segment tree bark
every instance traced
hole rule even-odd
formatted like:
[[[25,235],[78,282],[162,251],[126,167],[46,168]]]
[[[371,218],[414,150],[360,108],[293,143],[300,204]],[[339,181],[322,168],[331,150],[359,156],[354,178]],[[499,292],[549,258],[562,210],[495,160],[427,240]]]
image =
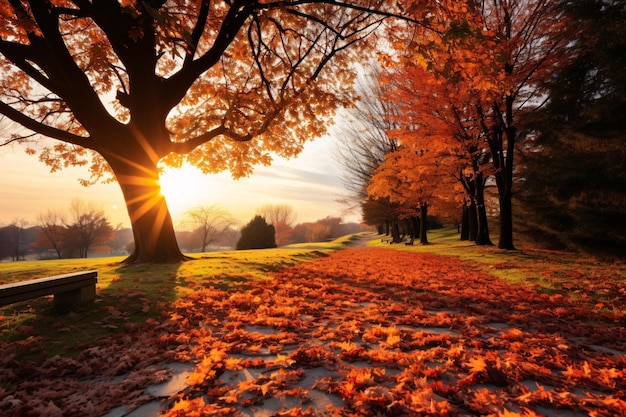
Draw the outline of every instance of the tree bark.
[[[401,243],[399,226],[399,221],[397,219],[392,221],[391,228],[392,243]]]
[[[513,222],[512,217],[513,213],[512,204],[513,171],[514,153],[516,138],[516,129],[512,124],[512,107],[513,103],[511,97],[506,97],[506,118],[507,124],[505,128],[501,126],[497,126],[489,141],[490,146],[492,150],[492,155],[498,155],[494,160],[494,166],[496,170],[495,178],[499,197],[500,219],[500,230],[498,246],[501,249],[514,250],[515,248],[513,241]],[[504,134],[506,138],[506,150],[502,150],[503,138]]]
[[[412,216],[411,218],[411,222],[413,229],[412,241],[417,238],[417,237],[420,233],[420,218],[416,216]]]
[[[509,189],[504,191],[500,198],[500,233],[498,245],[498,248],[502,249],[515,250],[515,247],[513,241],[513,232],[512,209],[512,194]]]
[[[157,163],[146,155],[139,155],[139,152],[134,152],[135,157],[126,158],[106,157],[118,181],[124,196],[132,228],[135,247],[133,252],[125,259],[123,263],[170,263],[183,261],[189,258],[182,254],[177,242],[171,216],[164,197],[161,193]]]
[[[427,223],[427,219],[428,203],[421,203],[420,208],[420,243],[425,245],[429,243],[427,237],[427,230],[428,226]]]
[[[478,232],[477,209],[474,197],[471,202],[468,208],[469,220],[469,231],[468,240],[475,243]]]
[[[484,181],[482,173],[478,173],[475,182],[474,180],[475,192],[476,210],[477,232],[475,241],[476,245],[493,245],[490,239],[489,233],[488,222],[486,211],[484,195]]]

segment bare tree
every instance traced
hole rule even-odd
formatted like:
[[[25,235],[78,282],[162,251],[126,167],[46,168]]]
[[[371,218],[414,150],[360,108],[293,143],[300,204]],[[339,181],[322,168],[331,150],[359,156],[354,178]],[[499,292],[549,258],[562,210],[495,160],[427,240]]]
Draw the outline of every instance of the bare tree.
[[[375,171],[383,162],[387,154],[395,151],[398,146],[397,140],[387,134],[394,126],[387,115],[395,112],[394,106],[385,99],[385,88],[380,82],[380,68],[375,64],[371,64],[364,67],[362,72],[357,79],[355,89],[359,98],[354,107],[347,110],[345,123],[335,131],[335,136],[341,138],[337,143],[336,151],[333,155],[334,159],[343,169],[342,182],[348,193],[343,200],[350,210],[359,208],[366,222],[377,225],[382,232],[381,224],[385,226],[385,233],[389,234],[393,224],[397,222],[397,207],[386,199],[382,199],[375,201],[367,199],[367,187]],[[374,211],[379,214],[373,216]]]
[[[268,223],[274,226],[275,230],[275,237],[277,246],[281,246],[290,242],[291,234],[297,215],[294,211],[292,206],[285,204],[279,204],[277,205],[265,205],[258,208],[256,214],[265,218]]]
[[[51,246],[55,251],[59,259],[61,259],[63,250],[64,242],[67,238],[67,232],[63,215],[59,212],[54,210],[48,209],[48,210],[38,215],[38,219],[41,232],[38,240]]]
[[[13,261],[19,261],[21,257],[24,260],[25,250],[25,245],[23,239],[24,231],[28,223],[25,219],[14,219],[11,223],[5,230],[7,230],[8,243],[10,248],[10,255]]]
[[[114,236],[114,231],[105,215],[104,211],[92,203],[88,203],[80,199],[72,199],[70,206],[70,223],[66,225],[68,236],[68,244],[70,248],[78,252],[79,257],[86,258],[91,247],[112,241]]]
[[[216,205],[210,205],[208,206],[198,206],[187,211],[185,216],[189,223],[196,225],[195,231],[200,233],[201,237],[201,252],[205,252],[208,245],[216,242],[220,239],[221,235],[237,223],[235,220],[227,211]]]
[[[358,99],[354,107],[346,111],[346,122],[336,129],[335,136],[342,138],[336,144],[335,160],[344,170],[342,181],[349,194],[346,199],[356,205],[360,204],[367,195],[366,188],[376,168],[384,161],[385,155],[397,149],[398,144],[396,140],[388,136],[388,132],[393,128],[387,114],[394,112],[392,105],[384,99],[384,88],[380,83],[380,70],[376,64],[371,64],[364,67],[363,71],[357,79],[355,88]]]

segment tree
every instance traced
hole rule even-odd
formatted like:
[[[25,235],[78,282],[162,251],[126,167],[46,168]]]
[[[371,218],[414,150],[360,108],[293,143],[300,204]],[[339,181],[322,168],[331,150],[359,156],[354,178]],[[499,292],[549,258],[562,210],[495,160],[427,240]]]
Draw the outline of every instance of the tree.
[[[215,205],[208,206],[199,206],[186,211],[185,216],[191,224],[197,225],[194,231],[200,235],[200,244],[201,252],[205,252],[207,245],[217,242],[221,235],[227,230],[236,224],[234,218],[225,210]]]
[[[490,154],[486,141],[487,133],[479,121],[476,106],[480,104],[478,92],[470,85],[462,80],[442,80],[426,68],[419,66],[407,66],[386,72],[380,80],[389,86],[386,93],[387,99],[396,103],[397,113],[386,116],[393,119],[395,128],[388,134],[396,136],[402,144],[417,143],[421,150],[433,150],[446,158],[446,165],[449,175],[457,178],[462,185],[470,201],[469,205],[475,225],[471,230],[476,232],[468,238],[475,241],[477,245],[491,245],[484,194],[486,179],[492,172],[488,169]],[[439,192],[457,195],[453,187],[447,189],[439,187]]]
[[[228,2],[161,0],[108,2],[29,0],[3,2],[0,8],[0,65],[4,74],[0,82],[0,113],[37,135],[61,141],[42,149],[39,157],[54,171],[68,165],[89,165],[91,176],[85,184],[113,175],[123,192],[133,230],[135,249],[126,261],[179,261],[185,259],[176,242],[173,224],[159,185],[159,162],[178,167],[185,159],[208,173],[230,168],[235,176],[248,176],[254,163],[270,164],[272,152],[287,158],[300,152],[304,141],[322,135],[328,120],[344,99],[333,91],[333,85],[350,85],[350,47],[359,43],[394,12],[385,1],[294,1],[262,2],[238,0]],[[5,141],[24,140],[33,136],[25,132]],[[33,145],[26,151],[37,153]],[[323,70],[334,63],[332,71]]]
[[[352,228],[348,229],[347,225],[342,223],[343,222],[342,218],[338,217],[327,216],[314,222],[308,222],[297,224],[293,229],[293,239],[295,243],[310,242],[317,242],[324,241],[344,235],[351,232]]]
[[[447,205],[443,203],[447,198],[454,199],[454,179],[446,171],[445,165],[449,159],[446,152],[428,148],[420,149],[416,143],[402,146],[396,151],[387,155],[385,161],[375,172],[368,187],[368,193],[376,198],[387,198],[391,201],[399,204],[400,217],[410,219],[420,217],[419,231],[420,244],[427,244],[428,216],[430,207],[442,209]]]
[[[399,205],[396,203],[391,203],[388,198],[375,198],[371,196],[366,196],[360,204],[363,222],[369,225],[376,226],[379,234],[384,234],[388,236],[391,234],[393,229],[392,224],[398,221],[399,212]],[[399,234],[396,239],[393,240],[399,240]]]
[[[4,246],[4,250],[8,256],[10,256],[13,261],[19,261],[21,257],[23,260],[27,246],[25,242],[26,227],[29,223],[24,219],[14,219],[9,225],[3,228],[3,237],[4,242],[2,246]]]
[[[566,8],[571,24],[578,29],[569,45],[571,59],[563,63],[558,72],[544,85],[548,100],[546,106],[539,112],[526,116],[525,122],[538,132],[530,143],[522,149],[521,169],[524,177],[524,186],[515,197],[516,209],[522,214],[518,223],[526,235],[531,237],[534,243],[556,249],[583,250],[599,255],[626,256],[626,227],[622,220],[626,214],[626,173],[623,162],[626,158],[624,140],[626,129],[626,72],[626,30],[624,23],[626,16],[626,1],[581,0],[567,3]]]
[[[51,246],[57,255],[57,257],[61,260],[64,248],[67,244],[67,231],[65,227],[65,222],[63,216],[60,212],[49,209],[46,212],[40,213],[38,217],[39,225],[41,230],[39,234],[38,240],[35,245],[42,248]]]
[[[245,226],[241,230],[241,235],[237,243],[236,250],[253,249],[275,248],[277,246],[275,240],[275,230],[273,226],[268,224],[264,218],[257,215]]]
[[[498,190],[500,217],[500,234],[498,246],[504,249],[514,249],[512,198],[517,173],[514,168],[516,147],[528,132],[520,123],[520,114],[535,110],[543,104],[545,95],[541,85],[559,69],[560,63],[567,60],[567,44],[571,38],[567,32],[567,20],[563,13],[562,2],[558,0],[534,0],[522,2],[506,0],[471,1],[463,2],[442,0],[432,12],[429,29],[420,28],[419,39],[410,38],[408,58],[412,64],[424,66],[445,82],[465,82],[480,95],[476,110],[490,150],[493,173]]]
[[[353,106],[345,110],[342,124],[337,128],[335,136],[343,138],[336,142],[336,153],[332,156],[342,167],[342,181],[349,194],[348,198],[359,203],[367,196],[366,188],[373,173],[383,162],[387,154],[396,150],[398,145],[397,141],[394,137],[390,137],[388,133],[392,128],[388,115],[395,112],[394,105],[385,98],[386,87],[380,81],[381,69],[373,63],[365,66],[356,81],[356,93],[357,99]]]
[[[356,94],[358,98],[353,107],[346,109],[343,123],[336,131],[336,136],[343,138],[336,142],[336,153],[332,156],[342,168],[342,182],[348,193],[343,200],[350,207],[359,206],[364,221],[368,224],[378,226],[389,236],[392,223],[397,223],[398,219],[395,205],[390,203],[387,199],[368,199],[367,187],[375,171],[384,161],[387,154],[396,150],[398,146],[397,140],[387,135],[392,127],[388,115],[395,111],[394,104],[386,100],[385,93],[386,87],[379,81],[381,70],[375,63],[368,63],[363,69],[356,81]]]
[[[506,0],[493,0],[489,6],[482,10],[482,20],[481,25],[493,33],[493,43],[496,48],[495,62],[501,62],[499,70],[494,79],[496,88],[489,87],[488,102],[479,108],[485,128],[490,134],[486,137],[490,148],[495,179],[498,190],[500,210],[500,233],[498,247],[502,249],[515,249],[513,241],[513,212],[512,201],[515,172],[514,168],[516,144],[526,136],[527,132],[519,123],[519,113],[532,111],[542,104],[543,91],[539,88],[546,78],[550,77],[558,67],[558,63],[564,59],[563,49],[569,40],[563,29],[566,22],[559,1],[547,0],[535,0],[527,2],[514,2]],[[483,111],[490,111],[488,117]]]
[[[114,230],[111,226],[103,210],[98,208],[92,203],[88,203],[78,199],[73,199],[70,204],[70,208],[69,221],[66,225],[66,235],[67,249],[71,252],[77,252],[78,256],[82,258],[86,258],[91,248],[98,245],[104,245],[114,239]]]
[[[290,242],[293,225],[296,219],[296,214],[291,206],[286,204],[279,204],[277,205],[265,205],[257,209],[256,214],[266,219],[269,224],[273,225],[275,230],[276,243],[279,247]]]

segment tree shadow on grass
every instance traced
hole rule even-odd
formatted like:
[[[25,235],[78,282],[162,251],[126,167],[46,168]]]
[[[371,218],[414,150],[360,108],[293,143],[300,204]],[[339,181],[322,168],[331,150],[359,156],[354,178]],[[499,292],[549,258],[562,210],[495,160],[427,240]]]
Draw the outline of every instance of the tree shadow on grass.
[[[0,341],[12,346],[4,345],[5,349],[13,350],[19,359],[35,360],[56,355],[73,356],[89,345],[117,333],[127,332],[130,328],[143,324],[149,319],[158,317],[167,304],[176,299],[176,289],[180,264],[166,264],[155,266],[146,265],[134,266],[103,267],[98,279],[96,300],[82,305],[64,308],[54,308],[51,296],[41,297],[1,308],[3,318],[0,322]]]

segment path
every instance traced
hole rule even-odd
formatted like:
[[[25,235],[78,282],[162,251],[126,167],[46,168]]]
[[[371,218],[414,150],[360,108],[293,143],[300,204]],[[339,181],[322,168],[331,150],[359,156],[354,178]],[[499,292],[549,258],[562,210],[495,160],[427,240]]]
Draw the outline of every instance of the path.
[[[377,415],[478,415],[613,416],[626,411],[623,393],[626,386],[623,351],[615,349],[624,346],[624,334],[597,335],[577,305],[494,280],[490,275],[473,271],[471,265],[427,254],[415,254],[377,249],[351,249],[277,273],[274,280],[225,300],[220,290],[201,290],[184,303],[174,307],[181,318],[192,310],[203,330],[189,341],[189,355],[200,358],[196,369],[184,368],[176,376],[178,382],[163,384],[164,392],[152,387],[153,396],[163,396],[127,414],[120,409],[106,416],[150,417],[167,404],[171,415],[185,415],[190,410],[204,410],[205,414],[265,417],[277,415]],[[186,334],[196,325],[188,322],[179,331]],[[611,320],[598,316],[594,320]]]
[[[152,417],[162,412],[166,416],[217,415],[262,417],[330,415],[449,416],[614,416],[626,414],[626,347],[626,332],[618,312],[599,306],[592,296],[580,293],[575,304],[566,296],[513,285],[479,270],[474,264],[430,254],[371,248],[354,247],[276,272],[271,280],[250,282],[236,290],[197,286],[189,295],[164,306],[163,316],[141,328],[130,328],[98,345],[87,348],[75,358],[50,358],[39,365],[19,363],[4,355],[0,357],[3,377],[12,372],[21,392],[10,391],[11,385],[0,385],[0,415],[61,417],[65,416]],[[602,288],[620,295],[623,287],[610,288],[608,280]]]

